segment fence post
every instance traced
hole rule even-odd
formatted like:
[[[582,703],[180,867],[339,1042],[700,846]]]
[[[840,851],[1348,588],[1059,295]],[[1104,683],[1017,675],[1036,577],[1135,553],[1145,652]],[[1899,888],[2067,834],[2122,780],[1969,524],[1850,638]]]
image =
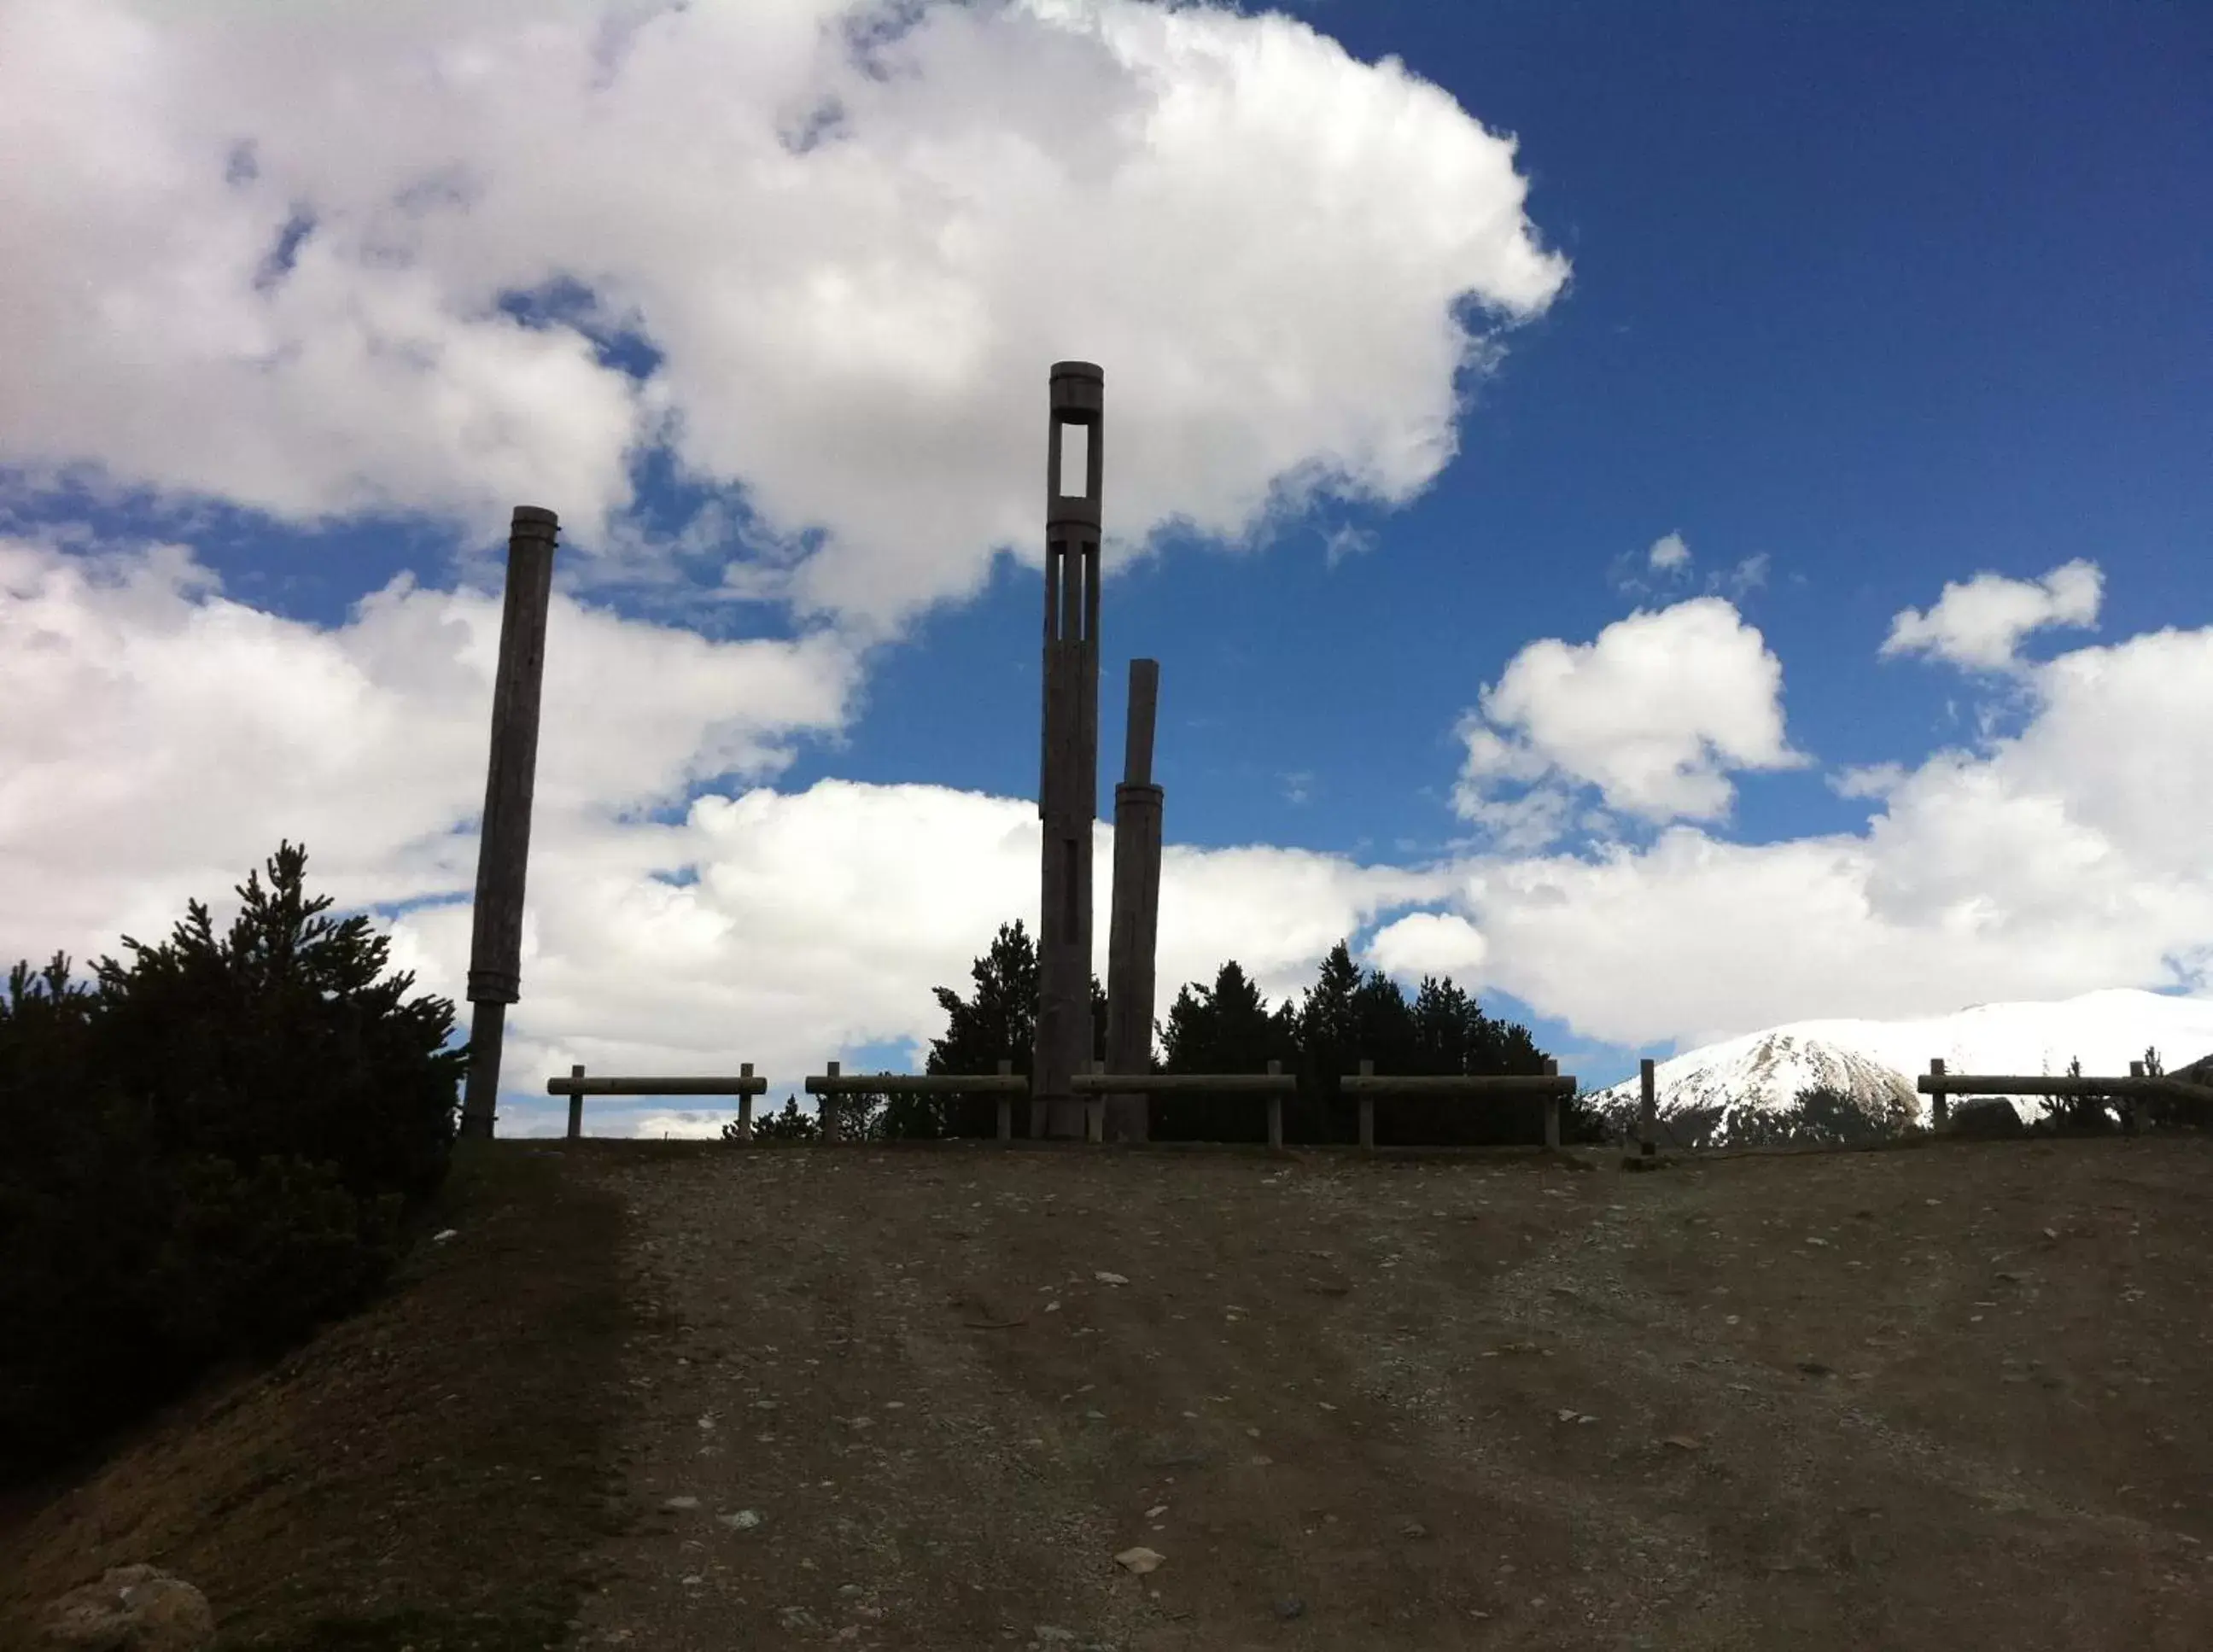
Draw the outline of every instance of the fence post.
[[[570,1100],[567,1137],[571,1140],[580,1139],[582,1106],[582,1096],[580,1089],[571,1092]],[[586,1070],[581,1064],[571,1067],[571,1077],[575,1080],[582,1080]]]
[[[835,1145],[838,1141],[839,1119],[838,1107],[838,1096],[826,1091],[820,1101],[820,1113],[821,1139],[825,1144]],[[836,1059],[826,1063],[826,1076],[834,1080],[840,1075],[841,1063]]]
[[[1271,1092],[1267,1098],[1268,1115],[1268,1145],[1272,1149],[1280,1149],[1283,1146],[1282,1096]],[[1267,1063],[1267,1072],[1271,1076],[1280,1076],[1282,1065],[1280,1058],[1271,1058]]]
[[[1102,1141],[1105,1099],[1103,1094],[1095,1092],[1085,1100],[1085,1141],[1095,1145]],[[1094,1058],[1089,1064],[1089,1070],[1095,1076],[1106,1073],[1107,1064],[1104,1060]]]
[[[1363,1093],[1358,1097],[1359,1113],[1359,1144],[1364,1149],[1372,1149],[1374,1146],[1374,1097]],[[1358,1062],[1361,1076],[1373,1076],[1374,1065],[1372,1059],[1363,1058]]]
[[[997,1099],[997,1139],[1003,1144],[1011,1141],[1011,1096],[1002,1090]],[[1003,1077],[1011,1076],[1012,1063],[1010,1059],[1003,1058],[997,1064],[997,1074]]]
[[[753,1140],[752,1096],[749,1091],[741,1093],[739,1124],[741,1140],[749,1141]],[[741,1076],[746,1078],[753,1076],[753,1064],[747,1061],[741,1065]]]
[[[1943,1130],[1948,1122],[1948,1096],[1939,1091],[1932,1094],[1931,1102],[1932,1130]],[[1943,1059],[1932,1058],[1930,1064],[1930,1075],[1933,1077],[1942,1077],[1946,1071],[1946,1064]]]
[[[2132,1091],[2125,1100],[2123,1119],[2125,1135],[2133,1137],[2138,1133],[2140,1097]],[[2134,1078],[2141,1078],[2144,1076],[2144,1062],[2133,1060],[2130,1064],[2130,1076]]]
[[[1561,1107],[1559,1096],[1548,1093],[1544,1099],[1545,1146],[1548,1149],[1558,1149],[1561,1143]],[[1545,1057],[1544,1061],[1545,1075],[1549,1077],[1558,1077],[1558,1067],[1557,1058]]]
[[[1656,1153],[1655,1136],[1656,1110],[1655,1063],[1651,1058],[1640,1060],[1641,1094],[1638,1122],[1640,1156],[1649,1157]]]

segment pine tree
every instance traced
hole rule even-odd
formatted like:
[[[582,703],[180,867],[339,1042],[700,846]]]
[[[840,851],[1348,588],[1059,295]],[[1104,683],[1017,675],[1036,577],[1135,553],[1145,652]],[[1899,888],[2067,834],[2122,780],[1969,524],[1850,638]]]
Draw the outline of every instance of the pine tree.
[[[1338,1080],[1342,1074],[1356,1070],[1360,1030],[1353,1002],[1362,978],[1342,938],[1322,960],[1315,984],[1306,991],[1297,1012],[1300,1088],[1292,1106],[1285,1109],[1286,1139],[1320,1142],[1356,1141],[1356,1106],[1342,1099]]]
[[[1371,970],[1353,992],[1351,1004],[1353,1037],[1342,1058],[1341,1072],[1357,1072],[1360,1061],[1368,1061],[1376,1075],[1404,1076],[1417,1070],[1417,1036],[1413,1016],[1399,987],[1380,970]],[[1381,1143],[1399,1143],[1423,1139],[1409,1113],[1410,1100],[1393,1097],[1376,1108],[1376,1140]],[[1356,1134],[1357,1104],[1344,1104]]]
[[[235,891],[243,904],[225,939],[216,938],[207,906],[193,899],[168,942],[151,948],[126,935],[123,944],[137,956],[128,971],[107,956],[95,963],[100,1038],[121,1088],[153,1104],[164,1146],[185,1143],[247,1165],[265,1153],[338,1165],[356,1193],[393,1188],[419,1202],[442,1180],[457,1126],[457,1085],[468,1054],[442,1049],[453,1027],[454,1005],[443,998],[406,999],[415,978],[405,972],[381,981],[391,944],[359,913],[337,924],[321,916],[332,901],[304,896],[305,848],[285,842],[267,863],[268,890],[253,872]]]
[[[1433,1076],[1460,1076],[1467,1073],[1471,1052],[1480,1046],[1482,1016],[1471,999],[1449,980],[1424,976],[1409,1012],[1413,1027],[1413,1046],[1405,1071]],[[1491,1106],[1488,1102],[1450,1098],[1408,1097],[1394,1102],[1390,1110],[1405,1140],[1446,1143],[1460,1141],[1468,1133],[1469,1114]]]
[[[948,1019],[947,1032],[931,1043],[924,1070],[930,1074],[994,1074],[1000,1059],[1010,1060],[1012,1075],[1028,1080],[1033,1075],[1039,986],[1036,946],[1019,918],[1001,926],[988,953],[972,962],[973,996],[967,1000],[943,985],[932,990]],[[944,1137],[987,1137],[996,1136],[998,1098],[987,1092],[948,1096],[892,1095],[884,1106],[885,1131],[894,1137],[935,1138]],[[1090,981],[1093,1060],[1106,1058],[1106,992],[1094,973]],[[1021,1104],[1012,1108],[1013,1134],[1027,1136],[1029,1108]]]
[[[1412,1009],[1420,1071],[1444,1076],[1466,1074],[1471,1052],[1479,1045],[1483,1017],[1472,1000],[1448,978],[1424,977]]]
[[[408,999],[412,975],[380,979],[390,944],[359,915],[334,924],[304,893],[305,850],[287,843],[237,891],[244,905],[226,937],[216,937],[206,905],[192,900],[169,942],[152,948],[125,936],[132,966],[101,958],[93,991],[69,990],[67,959],[57,955],[38,994],[21,964],[9,977],[10,1003],[0,1017],[0,1472],[38,1453],[66,1450],[230,1356],[275,1355],[375,1295],[402,1253],[406,1218],[436,1191],[453,1150],[466,1051],[446,1051],[454,1005],[440,998]]]
[[[948,987],[934,988],[935,997],[948,1019],[945,1033],[932,1041],[924,1070],[934,1075],[994,1073],[1000,1059],[1010,1060],[1012,1074],[1027,1077],[1033,1064],[1038,985],[1038,964],[1034,945],[1020,918],[1001,926],[986,954],[972,961],[973,996],[966,1001]],[[997,1098],[981,1094],[940,1097],[894,1095],[886,1106],[886,1127],[892,1134],[910,1139],[995,1135]],[[1027,1108],[1015,1107],[1016,1132],[1025,1128]]]
[[[753,1138],[756,1142],[774,1143],[809,1142],[820,1139],[818,1117],[799,1112],[795,1094],[789,1094],[780,1114],[765,1114],[753,1122]],[[724,1139],[735,1139],[735,1125],[724,1126]]]
[[[1257,988],[1234,959],[1222,965],[1211,990],[1192,983],[1180,989],[1162,1034],[1165,1047],[1164,1072],[1183,1074],[1263,1072],[1271,1058],[1283,1061],[1285,1072],[1296,1072],[1296,1045],[1281,1021],[1271,1015]],[[1266,1109],[1259,1098],[1222,1095],[1165,1095],[1155,1099],[1152,1134],[1161,1140],[1265,1141]]]

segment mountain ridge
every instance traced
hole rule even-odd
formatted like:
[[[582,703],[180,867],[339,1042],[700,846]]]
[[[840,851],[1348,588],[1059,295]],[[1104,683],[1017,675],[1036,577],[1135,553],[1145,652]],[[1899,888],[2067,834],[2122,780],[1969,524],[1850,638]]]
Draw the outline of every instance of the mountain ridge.
[[[1939,1058],[1953,1073],[2064,1075],[2071,1059],[2079,1059],[2085,1074],[2119,1075],[2155,1047],[2169,1073],[2213,1084],[2213,997],[2187,997],[2122,987],[2096,990],[2066,1000],[1977,1003],[1946,1015],[1885,1021],[1830,1017],[1791,1022],[1713,1043],[1655,1064],[1655,1111],[1662,1119],[1716,1109],[1707,1137],[1727,1142],[1735,1119],[1788,1107],[1806,1088],[1824,1087],[1842,1092],[1869,1113],[1926,1125],[1931,1099],[1915,1091],[1913,1080]],[[1633,1077],[1592,1094],[1596,1106],[1616,1123],[1633,1123],[1641,1096],[1640,1080]],[[2008,1097],[2027,1122],[2040,1115],[2037,1097]]]

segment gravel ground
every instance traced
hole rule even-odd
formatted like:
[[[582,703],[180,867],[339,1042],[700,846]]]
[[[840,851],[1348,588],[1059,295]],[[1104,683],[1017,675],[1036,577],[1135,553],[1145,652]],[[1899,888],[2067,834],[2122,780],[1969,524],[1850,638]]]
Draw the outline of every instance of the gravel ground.
[[[624,1503],[570,1643],[703,1652],[790,1645],[1169,1649],[1464,1647],[2202,1649],[2213,1643],[2213,1429],[2208,1429],[2212,1143],[2160,1139],[1952,1144],[1894,1151],[1706,1157],[1631,1176],[1612,1156],[971,1146],[736,1150],[652,1161],[595,1149],[569,1167],[626,1208],[628,1287],[654,1316],[622,1361],[631,1403],[613,1431]]]

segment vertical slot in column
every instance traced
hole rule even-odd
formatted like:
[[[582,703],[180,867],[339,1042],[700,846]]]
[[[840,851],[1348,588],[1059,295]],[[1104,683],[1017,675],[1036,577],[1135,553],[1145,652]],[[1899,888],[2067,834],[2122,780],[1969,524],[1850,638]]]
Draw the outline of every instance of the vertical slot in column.
[[[1066,497],[1090,497],[1091,468],[1090,461],[1091,432],[1088,424],[1070,421],[1056,421],[1053,430],[1058,460],[1055,485],[1058,495]]]

